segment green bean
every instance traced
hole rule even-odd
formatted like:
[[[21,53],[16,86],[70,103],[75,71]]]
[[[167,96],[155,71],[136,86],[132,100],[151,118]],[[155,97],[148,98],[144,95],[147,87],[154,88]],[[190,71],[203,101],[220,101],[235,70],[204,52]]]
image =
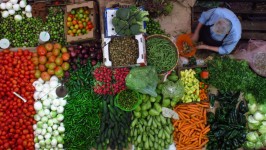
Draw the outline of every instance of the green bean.
[[[155,38],[148,39],[147,44],[147,57],[148,65],[155,66],[158,73],[164,72],[169,70],[173,68],[175,65],[177,61],[177,55],[175,47],[168,40],[161,38],[157,38],[153,37]]]
[[[65,136],[64,141],[65,139],[65,145],[66,149],[72,150],[83,149],[89,149],[95,146],[97,138],[98,138],[100,129],[100,115],[102,109],[100,106],[101,98],[92,91],[92,85],[90,81],[94,79],[91,73],[88,74],[87,72],[92,72],[92,68],[88,60],[88,66],[79,69],[75,71],[70,71],[71,75],[66,85],[69,91],[68,95],[66,99],[68,103],[65,107],[64,115],[65,119],[64,120],[64,124],[66,129]],[[77,82],[79,82],[81,86],[77,86]]]

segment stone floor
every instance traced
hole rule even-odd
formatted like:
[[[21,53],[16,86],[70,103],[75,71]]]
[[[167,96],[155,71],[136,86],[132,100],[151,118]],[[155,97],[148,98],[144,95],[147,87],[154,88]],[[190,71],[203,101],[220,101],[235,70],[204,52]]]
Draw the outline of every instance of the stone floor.
[[[176,2],[174,2],[174,7],[172,13],[168,16],[163,16],[157,19],[160,23],[162,27],[166,32],[174,37],[175,37],[182,33],[187,33],[191,32],[191,7],[194,5],[195,1],[196,0],[176,0]],[[121,4],[127,4],[127,5],[136,3],[135,2],[135,0],[99,0],[100,5],[100,9],[101,13],[100,12],[101,23],[101,27],[102,35],[104,32],[103,19],[104,9],[113,5],[118,3]]]

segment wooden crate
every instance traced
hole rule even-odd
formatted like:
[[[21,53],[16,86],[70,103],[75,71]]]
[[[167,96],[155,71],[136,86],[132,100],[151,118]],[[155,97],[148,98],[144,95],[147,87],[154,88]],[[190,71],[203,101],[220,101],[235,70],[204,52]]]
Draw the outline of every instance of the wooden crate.
[[[265,0],[232,0],[228,1],[222,0],[217,0],[217,2],[224,2],[220,5],[226,7],[230,9],[237,15],[240,20],[242,27],[242,35],[241,40],[257,39],[258,40],[266,40],[266,7]],[[198,20],[202,12],[207,10],[211,8],[206,8],[195,5],[192,9],[192,14],[191,21],[192,31],[194,31],[198,23]],[[237,7],[234,7],[234,3],[235,4],[243,6],[243,9],[237,9]],[[212,0],[199,0],[202,1],[209,2]]]

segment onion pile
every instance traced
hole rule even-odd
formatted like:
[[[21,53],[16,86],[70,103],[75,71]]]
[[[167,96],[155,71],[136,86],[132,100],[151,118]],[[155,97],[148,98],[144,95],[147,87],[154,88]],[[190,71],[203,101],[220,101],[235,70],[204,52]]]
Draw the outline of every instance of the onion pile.
[[[78,69],[78,66],[82,66],[87,64],[88,59],[92,60],[91,61],[91,65],[94,66],[98,63],[96,62],[102,62],[103,55],[102,52],[101,43],[99,42],[93,41],[89,43],[85,45],[86,44],[82,45],[72,46],[68,48],[70,53],[70,58],[69,62],[71,67],[71,69],[75,70]]]

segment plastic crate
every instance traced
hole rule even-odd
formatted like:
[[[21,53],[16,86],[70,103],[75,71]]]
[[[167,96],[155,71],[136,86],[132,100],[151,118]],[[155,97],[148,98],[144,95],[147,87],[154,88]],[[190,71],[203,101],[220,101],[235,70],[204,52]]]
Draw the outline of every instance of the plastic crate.
[[[141,66],[145,66],[147,65],[146,54],[146,50],[145,39],[143,34],[138,34],[140,35],[135,35],[135,39],[138,40],[139,55],[137,61],[136,59],[136,64],[131,66],[118,66],[121,67],[126,67]],[[111,42],[112,38],[111,37],[109,38],[104,38],[103,45],[104,46],[103,51],[103,62],[106,67],[112,67],[112,62],[110,61],[109,52],[109,44],[107,43]]]
[[[115,16],[116,18],[116,11],[120,8],[107,8],[105,9],[104,18],[104,23],[105,33],[105,37],[119,36],[121,35],[118,35],[115,31],[114,27],[112,23],[112,20]],[[146,24],[144,21],[143,24],[144,29],[146,29]],[[144,10],[143,8],[139,8],[139,9]]]

